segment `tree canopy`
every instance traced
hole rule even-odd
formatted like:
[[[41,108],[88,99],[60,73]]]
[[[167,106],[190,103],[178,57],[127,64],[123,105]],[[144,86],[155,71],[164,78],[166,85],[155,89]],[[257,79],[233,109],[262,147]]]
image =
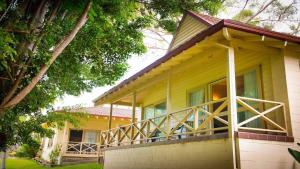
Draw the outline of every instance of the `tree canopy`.
[[[186,1],[176,0],[149,0],[145,1],[119,0],[84,0],[80,1],[72,0],[0,0],[0,117],[0,131],[1,137],[6,137],[6,145],[11,145],[17,143],[28,143],[32,139],[30,133],[34,132],[46,136],[52,132],[44,129],[39,125],[45,122],[58,122],[62,120],[62,116],[41,114],[41,109],[51,109],[51,104],[57,98],[65,94],[78,95],[84,91],[88,91],[97,86],[101,86],[113,83],[121,77],[127,69],[127,59],[133,55],[139,55],[145,52],[146,48],[143,42],[143,30],[150,27],[155,28],[160,27],[172,33],[176,28],[178,19],[186,9],[215,15],[222,4],[222,0],[190,0]]]
[[[5,110],[15,106],[29,94],[40,93],[44,96],[50,95],[47,100],[66,94],[77,95],[83,91],[87,91],[96,86],[111,84],[122,76],[127,68],[126,60],[133,54],[140,54],[146,51],[143,41],[142,30],[148,27],[161,27],[169,31],[174,31],[176,26],[176,19],[186,10],[205,11],[214,15],[221,6],[221,0],[211,1],[207,0],[197,1],[181,1],[177,0],[171,1],[161,1],[101,0],[87,1],[64,0],[11,0],[0,3],[0,36],[1,40],[0,51],[0,76],[1,80],[0,107],[2,114]],[[31,93],[32,89],[37,90]]]

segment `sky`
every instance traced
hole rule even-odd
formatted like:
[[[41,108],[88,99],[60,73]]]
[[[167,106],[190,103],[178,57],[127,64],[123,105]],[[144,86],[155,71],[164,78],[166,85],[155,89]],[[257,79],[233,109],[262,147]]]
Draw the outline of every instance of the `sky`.
[[[139,56],[135,55],[131,57],[128,61],[129,68],[123,77],[114,84],[115,85],[110,86],[96,87],[90,92],[84,92],[79,96],[75,96],[67,95],[62,98],[57,99],[54,105],[55,109],[60,109],[61,107],[78,105],[82,106],[87,107],[93,106],[93,100],[114,86],[138,72],[161,57],[165,54],[167,50],[161,50],[163,49],[167,49],[172,39],[172,35],[164,35],[164,41],[162,41],[160,37],[152,31],[146,30],[144,33],[145,37],[144,41],[146,45],[152,47],[143,55]],[[237,3],[230,3],[226,4],[227,6],[227,10],[222,10],[217,17],[222,18],[227,18],[225,19],[231,18],[242,8],[245,0],[242,0]],[[287,26],[278,24],[275,28],[277,31],[281,31],[283,32],[287,30]],[[290,3],[293,0],[281,0],[286,4]],[[297,8],[300,8],[299,4],[297,4]]]

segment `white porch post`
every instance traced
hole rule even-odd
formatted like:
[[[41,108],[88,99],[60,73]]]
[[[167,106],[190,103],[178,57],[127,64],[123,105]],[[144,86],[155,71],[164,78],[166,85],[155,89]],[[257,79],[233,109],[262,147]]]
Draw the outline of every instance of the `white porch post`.
[[[136,92],[133,92],[133,94],[132,98],[133,96],[132,101],[132,117],[131,122],[134,123],[135,122],[136,110]]]
[[[135,123],[136,109],[136,92],[133,92],[132,99],[132,112],[131,123],[132,121],[131,130],[131,144],[135,143],[134,142],[134,126],[133,124]]]
[[[108,129],[111,130],[112,124],[112,115],[113,109],[113,105],[111,102],[110,107],[110,112],[108,122]]]
[[[109,142],[108,142],[110,139],[110,131],[112,127],[112,119],[113,107],[113,103],[111,103],[110,106],[110,112],[108,122],[108,127],[107,140],[107,144],[109,144]]]
[[[166,87],[166,116],[167,126],[166,128],[168,133],[167,138],[168,140],[169,138],[169,133],[171,129],[170,125],[171,125],[170,123],[170,119],[169,115],[171,112],[171,88],[170,77],[170,73],[168,76]]]
[[[233,47],[228,47],[227,49],[228,53],[227,58],[227,89],[228,113],[228,123],[229,121],[228,129],[229,139],[231,143],[232,147],[233,163],[233,165],[234,169],[238,168],[237,167],[236,154],[235,137],[235,133],[237,130],[237,113],[236,94],[236,88],[235,69],[235,60],[234,51]]]

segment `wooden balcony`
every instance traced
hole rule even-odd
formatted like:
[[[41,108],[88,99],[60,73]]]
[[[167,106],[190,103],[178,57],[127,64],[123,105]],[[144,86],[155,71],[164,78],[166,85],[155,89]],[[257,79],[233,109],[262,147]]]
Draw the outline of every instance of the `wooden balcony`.
[[[224,98],[214,101],[207,102],[199,105],[190,107],[158,117],[137,122],[115,128],[110,130],[100,132],[100,145],[95,147],[108,147],[156,142],[170,140],[174,140],[200,136],[211,135],[228,132],[229,127],[236,128],[237,131],[242,131],[253,132],[263,134],[286,135],[287,133],[285,103],[258,99],[242,97],[236,96],[237,108],[237,114],[232,117],[236,117],[234,127],[229,125],[228,117],[229,103],[228,98]],[[78,153],[96,153],[91,145],[85,146],[81,144],[69,145],[73,149],[77,146]]]

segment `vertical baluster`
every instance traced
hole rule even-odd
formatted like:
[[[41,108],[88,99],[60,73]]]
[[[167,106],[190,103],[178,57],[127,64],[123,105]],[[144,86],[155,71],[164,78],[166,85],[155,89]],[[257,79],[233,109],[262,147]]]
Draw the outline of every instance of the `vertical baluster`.
[[[80,149],[79,154],[82,154],[82,142],[80,142]]]
[[[288,137],[289,136],[292,134],[289,132],[287,120],[286,108],[284,103],[282,103],[282,107],[284,115],[284,119],[285,127]]]
[[[120,146],[120,145],[121,131],[119,126],[117,133],[118,131],[117,138],[118,146]]]
[[[193,126],[195,131],[196,131],[199,125],[199,115],[198,110],[199,112],[198,108],[195,108],[194,111],[194,126]]]

